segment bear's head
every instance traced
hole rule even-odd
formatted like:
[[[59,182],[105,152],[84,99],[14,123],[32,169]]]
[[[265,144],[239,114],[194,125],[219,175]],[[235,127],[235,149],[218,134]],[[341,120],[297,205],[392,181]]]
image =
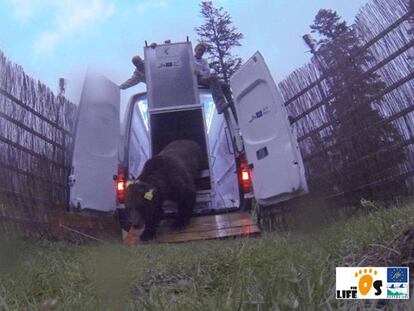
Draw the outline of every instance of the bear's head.
[[[144,223],[157,215],[159,211],[158,210],[160,207],[160,203],[158,190],[153,186],[147,183],[141,182],[131,184],[127,188],[125,202],[125,206],[130,216],[130,220],[135,227],[140,228],[144,225]]]

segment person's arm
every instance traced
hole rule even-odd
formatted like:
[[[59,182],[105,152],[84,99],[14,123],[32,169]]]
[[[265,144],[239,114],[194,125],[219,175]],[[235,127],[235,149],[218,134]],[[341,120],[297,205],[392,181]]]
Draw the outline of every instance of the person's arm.
[[[123,90],[138,84],[138,83],[146,81],[145,80],[144,75],[140,72],[137,70],[135,70],[132,76],[126,81],[119,86],[120,89],[124,89]]]

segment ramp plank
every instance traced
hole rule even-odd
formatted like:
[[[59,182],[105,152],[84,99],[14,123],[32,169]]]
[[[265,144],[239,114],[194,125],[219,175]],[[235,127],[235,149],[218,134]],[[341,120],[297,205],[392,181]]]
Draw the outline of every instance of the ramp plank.
[[[124,240],[124,244],[131,245],[165,243],[171,243],[191,241],[214,239],[229,237],[255,235],[260,233],[260,229],[253,221],[249,212],[234,212],[232,213],[195,217],[191,219],[190,224],[185,228],[181,230],[176,230],[171,227],[173,220],[169,219],[163,220],[157,230],[157,236],[155,240],[144,242],[140,241],[139,237],[143,230],[143,228],[139,230],[132,228]]]

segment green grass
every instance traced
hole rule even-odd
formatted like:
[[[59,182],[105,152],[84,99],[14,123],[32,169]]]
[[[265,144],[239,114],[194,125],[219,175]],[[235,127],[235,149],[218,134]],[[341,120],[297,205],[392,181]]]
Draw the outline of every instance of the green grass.
[[[46,301],[56,299],[56,310],[316,310],[357,309],[358,305],[351,301],[344,302],[335,300],[335,267],[350,264],[343,258],[357,258],[370,243],[387,243],[399,233],[395,224],[406,222],[414,223],[414,204],[407,204],[399,208],[377,209],[357,215],[347,220],[340,220],[319,230],[309,231],[290,231],[266,233],[259,237],[152,246],[128,247],[113,243],[78,246],[64,243],[38,242],[26,242],[2,243],[0,250],[0,310],[52,310],[53,308],[41,305]],[[371,301],[363,305],[358,301],[359,306],[368,309],[375,309],[376,303]],[[407,310],[414,309],[413,303],[405,301]]]

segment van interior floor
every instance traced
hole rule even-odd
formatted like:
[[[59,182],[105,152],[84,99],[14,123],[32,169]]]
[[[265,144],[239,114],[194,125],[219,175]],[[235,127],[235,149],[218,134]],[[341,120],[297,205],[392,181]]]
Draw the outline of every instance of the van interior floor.
[[[134,229],[132,227],[124,239],[124,243],[131,246],[135,245],[144,244],[171,243],[213,239],[219,239],[228,237],[247,236],[260,234],[260,229],[254,222],[250,213],[248,212],[233,212],[229,213],[214,215],[200,216],[191,218],[189,225],[181,230],[173,229],[172,226],[173,219],[164,219],[157,229],[157,234],[156,239],[147,242],[143,242],[138,238],[144,229]]]

